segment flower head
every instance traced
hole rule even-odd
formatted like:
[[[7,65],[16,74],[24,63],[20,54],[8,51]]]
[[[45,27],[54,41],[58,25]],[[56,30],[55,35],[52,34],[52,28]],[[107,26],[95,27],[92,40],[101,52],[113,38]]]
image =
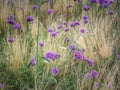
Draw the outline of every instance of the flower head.
[[[13,41],[14,43],[14,38],[8,38],[8,42],[12,43]]]
[[[52,71],[52,75],[57,75],[59,73],[59,69],[55,67],[56,68],[52,68],[51,73]]]
[[[92,75],[90,74],[86,74],[86,77],[89,79],[93,78],[92,77]]]
[[[75,58],[79,60],[83,60],[83,56],[82,53],[77,51],[77,52],[74,53]]]
[[[92,70],[91,73],[95,79],[96,78],[98,77],[98,72],[96,70]]]
[[[38,9],[40,7],[38,5],[34,5],[33,8],[34,9]]]
[[[86,32],[86,30],[84,29],[80,29],[80,33],[83,34],[87,33]]]
[[[91,3],[96,3],[98,1],[96,0],[90,0]]]
[[[90,6],[86,4],[85,6],[84,4],[84,10],[86,11],[90,10]]]
[[[95,87],[99,87],[99,83],[95,83]]]
[[[31,58],[31,62],[30,60],[31,66],[35,66],[35,58]]]
[[[33,20],[34,20],[32,16],[28,16],[27,18],[27,22],[33,22]]]
[[[70,4],[69,4],[65,7],[70,8],[73,6]]]
[[[14,23],[14,29],[19,29],[20,28],[20,24],[16,23],[15,25]]]
[[[69,30],[68,26],[67,28],[64,28],[65,33],[66,32],[70,31]]]
[[[72,43],[69,47],[72,51],[76,50],[76,46],[73,44]]]
[[[63,28],[62,27],[62,25],[60,25],[56,28],[59,29]]]
[[[88,16],[84,15],[83,17],[83,21],[84,20],[88,19]]]
[[[0,82],[0,90],[3,86]]]
[[[94,61],[92,59],[88,58],[87,61],[89,65],[93,67],[94,65]]]
[[[112,85],[108,84],[107,88],[108,87],[110,90],[112,87]]]
[[[44,46],[44,42],[39,42],[39,46],[42,47]]]
[[[56,37],[58,34],[58,32],[54,31],[56,32],[52,32],[51,35],[52,37]]]
[[[111,10],[109,12],[110,16],[111,15],[115,14],[115,12]]]
[[[70,39],[68,38],[66,38],[66,42],[70,42]]]
[[[49,14],[49,15],[53,13],[53,10],[52,9],[48,9],[47,13]]]
[[[70,25],[71,27],[75,27],[76,26],[75,22],[71,22]]]
[[[8,19],[7,22],[9,24],[10,24],[14,25],[16,22],[16,21],[12,19]]]
[[[86,19],[87,20],[84,20],[85,25],[86,24],[90,21]]]
[[[53,32],[55,30],[52,28],[48,28],[47,32],[48,31],[49,32]]]

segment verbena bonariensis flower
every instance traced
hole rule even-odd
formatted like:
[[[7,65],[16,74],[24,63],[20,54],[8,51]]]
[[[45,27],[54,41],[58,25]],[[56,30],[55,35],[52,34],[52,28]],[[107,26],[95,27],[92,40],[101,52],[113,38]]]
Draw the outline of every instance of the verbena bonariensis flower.
[[[32,65],[30,66],[35,66],[35,58],[31,58],[30,64]]]
[[[86,74],[86,77],[89,79],[93,78],[92,77],[92,75],[90,74]]]
[[[98,1],[96,0],[90,0],[91,3],[96,3]]]
[[[38,9],[40,7],[38,5],[34,5],[33,8],[34,9]]]
[[[14,23],[14,29],[19,29],[20,28],[20,24],[16,23],[15,25]]]
[[[66,38],[66,41],[67,43],[71,41],[70,40],[69,38]]]
[[[117,56],[120,60],[120,54],[119,54]]]
[[[39,42],[39,46],[42,47],[44,46],[44,42]]]
[[[114,1],[115,0],[98,0],[98,3],[104,8],[106,8],[112,5]]]
[[[69,30],[69,28],[67,27],[63,29],[65,30],[63,31],[68,32]]]
[[[53,13],[53,10],[52,9],[48,9],[47,13],[49,14],[49,15]]]
[[[75,52],[74,53],[75,58],[79,60],[83,60],[83,56],[81,52],[77,51]]]
[[[62,29],[62,25],[59,25],[57,28],[58,30],[61,29]]]
[[[87,17],[89,16],[85,15],[83,16],[83,20],[85,20],[89,18]]]
[[[64,20],[63,25],[67,25],[67,22],[65,21]]]
[[[53,32],[54,30],[54,29],[50,27],[50,29],[49,27],[47,31],[49,32]]]
[[[8,42],[12,42],[10,43],[14,42],[14,38],[8,38]]]
[[[85,6],[84,4],[84,10],[86,11],[90,10],[90,6],[86,4]]]
[[[85,25],[86,24],[90,21],[86,19],[87,20],[84,20]]]
[[[70,8],[73,6],[70,4],[69,4],[65,7]]]
[[[108,84],[107,88],[108,87],[110,89],[112,89],[112,85]]]
[[[72,51],[76,50],[76,46],[73,44],[72,43],[69,47]]]
[[[80,32],[82,35],[86,33],[86,30],[82,28],[81,30],[80,28]]]
[[[52,71],[52,75],[57,75],[59,73],[59,69],[55,67],[56,68],[52,68],[51,73]]]
[[[95,87],[99,87],[99,83],[95,83]]]
[[[94,78],[98,78],[98,72],[96,70],[92,70],[91,73],[92,74]]]
[[[71,27],[75,27],[76,26],[75,22],[71,22],[70,25]]]
[[[50,51],[51,52],[47,52],[45,56],[46,59],[53,61],[58,58],[60,57],[60,55]]]
[[[3,86],[0,82],[0,90]]]
[[[78,21],[73,22],[76,24],[74,25],[80,25],[80,22]]]
[[[10,24],[14,25],[16,22],[16,21],[12,19],[8,19],[7,22],[9,24]]]
[[[33,16],[28,16],[27,18],[27,22],[33,22],[34,21]]]
[[[7,18],[8,20],[12,20],[10,19],[14,20],[16,17],[12,14],[10,14]]]
[[[54,37],[56,37],[58,34],[58,32],[54,31],[55,32],[51,32],[51,36]]]
[[[94,61],[92,59],[88,58],[87,61],[89,65],[93,67],[94,65]]]
[[[83,48],[80,50],[84,53],[87,51],[85,50],[87,49]]]
[[[115,14],[115,12],[111,10],[110,9],[109,14],[111,14],[111,15]]]

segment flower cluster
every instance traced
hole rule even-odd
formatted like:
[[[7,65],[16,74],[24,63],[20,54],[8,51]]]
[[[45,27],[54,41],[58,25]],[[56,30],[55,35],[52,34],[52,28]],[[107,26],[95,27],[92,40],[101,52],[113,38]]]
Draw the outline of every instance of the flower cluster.
[[[59,73],[59,69],[55,67],[56,68],[52,68],[51,73],[52,71],[52,75],[57,75]]]
[[[46,59],[53,61],[58,58],[60,58],[60,55],[50,51],[51,52],[47,52],[45,56]]]

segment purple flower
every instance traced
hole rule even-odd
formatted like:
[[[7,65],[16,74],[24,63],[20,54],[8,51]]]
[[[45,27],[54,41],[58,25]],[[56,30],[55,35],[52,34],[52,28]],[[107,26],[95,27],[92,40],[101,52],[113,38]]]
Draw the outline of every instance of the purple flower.
[[[47,52],[45,56],[45,58],[50,60],[53,61],[58,58],[60,57],[60,55],[50,51],[51,52]]]
[[[86,30],[84,29],[80,29],[80,33],[83,34],[87,33],[86,32]]]
[[[52,71],[52,75],[57,75],[59,73],[59,69],[55,67],[56,68],[52,68],[51,73]]]
[[[98,1],[96,0],[90,0],[91,3],[96,3]]]
[[[69,4],[65,7],[70,8],[73,6],[70,4]]]
[[[9,20],[8,18],[7,23],[10,24],[14,25],[16,22],[14,20],[10,19]]]
[[[45,46],[44,45],[44,42],[40,42],[39,45],[41,47]]]
[[[80,25],[80,22],[78,21],[73,22],[76,24],[74,25]]]
[[[38,9],[40,7],[38,5],[34,5],[33,8],[34,9]]]
[[[92,77],[92,75],[90,74],[86,74],[86,77],[89,79],[93,78]]]
[[[68,38],[66,38],[66,42],[70,42],[70,39]]]
[[[62,25],[60,25],[56,28],[59,29],[63,28],[62,27]]]
[[[14,15],[10,14],[7,19],[9,20],[13,19],[12,20],[16,18]]]
[[[83,60],[83,56],[82,53],[77,51],[77,52],[74,53],[75,58],[79,60]]]
[[[52,37],[56,37],[58,33],[59,32],[54,31],[56,32],[52,32],[51,35]]]
[[[53,32],[55,30],[52,28],[48,28],[47,32],[48,31],[49,32]]]
[[[115,12],[111,10],[110,9],[109,14],[113,15]]]
[[[87,49],[83,48],[81,49],[83,53],[87,51],[85,50]]]
[[[84,20],[88,19],[88,16],[84,15],[83,17],[83,21]]]
[[[95,87],[99,87],[99,83],[95,83]]]
[[[89,22],[86,18],[86,20],[84,20],[84,23],[87,24]]]
[[[30,60],[31,66],[35,66],[35,58],[31,58],[31,62]]]
[[[71,27],[75,27],[76,26],[75,22],[71,22],[70,25]]]
[[[96,70],[92,70],[91,73],[95,79],[96,78],[98,77],[98,72]]]
[[[8,38],[8,42],[12,43],[13,41],[14,43],[14,38]]]
[[[32,16],[28,16],[27,18],[27,22],[33,22],[33,20],[34,20]]]
[[[83,60],[87,60],[87,58],[84,54],[83,56]]]
[[[72,51],[76,50],[76,46],[73,44],[72,43],[69,47]]]
[[[0,82],[0,90],[3,86]]]
[[[86,4],[85,6],[84,4],[84,10],[86,11],[90,10],[90,6]]]
[[[53,10],[51,9],[50,8],[47,12],[49,15],[53,13]]]
[[[106,86],[110,89],[112,88],[112,85],[108,84],[110,85]]]
[[[119,54],[117,56],[120,60],[120,54]]]
[[[56,59],[61,57],[60,56],[59,54],[55,54],[55,57]]]
[[[93,67],[94,65],[94,61],[92,59],[88,58],[87,61],[89,65]]]
[[[15,25],[14,23],[14,29],[19,29],[20,28],[20,24],[16,23]]]
[[[63,25],[67,25],[67,22],[65,21],[64,20]]]
[[[67,28],[64,28],[65,33],[66,32],[70,31],[69,30],[68,26]]]

